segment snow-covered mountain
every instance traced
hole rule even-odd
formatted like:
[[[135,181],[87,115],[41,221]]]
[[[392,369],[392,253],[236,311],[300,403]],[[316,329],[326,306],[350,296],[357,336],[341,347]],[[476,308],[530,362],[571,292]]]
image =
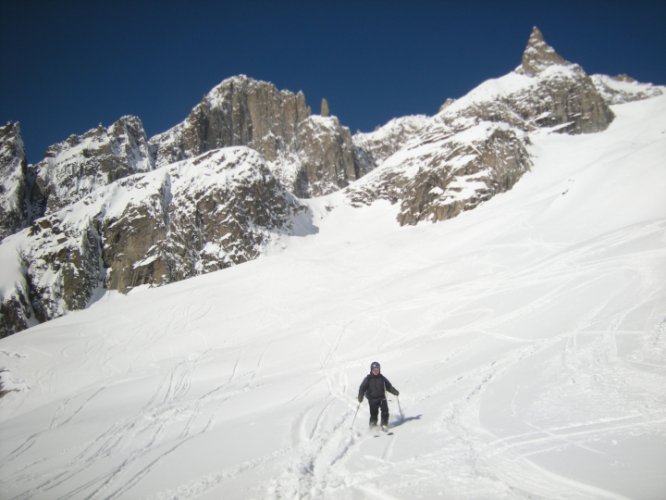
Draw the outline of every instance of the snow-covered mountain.
[[[458,100],[448,100],[436,115],[397,118],[374,132],[352,135],[334,116],[312,115],[303,94],[277,89],[274,85],[242,76],[228,78],[209,92],[182,123],[148,140],[138,117],[124,117],[107,129],[103,126],[50,147],[44,160],[26,167],[17,123],[6,126],[2,135],[3,208],[1,226],[7,236],[0,245],[3,272],[0,276],[0,337],[91,304],[108,289],[126,292],[139,285],[162,285],[251,260],[264,253],[286,234],[312,234],[315,215],[301,199],[339,192],[347,204],[358,207],[386,200],[399,206],[396,218],[401,226],[452,218],[512,188],[536,162],[530,149],[532,135],[542,130],[571,134],[602,132],[615,117],[609,105],[660,95],[662,88],[603,76],[588,77],[582,68],[560,57],[535,27],[518,67],[507,75],[486,81]],[[227,169],[243,175],[219,175]]]
[[[345,192],[305,201],[319,232],[283,238],[264,258],[159,288],[134,287],[127,295],[109,294],[89,307],[1,340],[0,483],[3,498],[218,499],[488,498],[499,499],[657,499],[666,493],[666,239],[666,95],[612,106],[614,121],[601,133],[570,135],[540,127],[528,133],[529,143],[521,143],[533,163],[511,190],[439,224],[396,225],[400,207],[383,200],[356,209],[348,204]],[[368,404],[356,402],[358,386],[375,359],[401,395],[389,398],[393,434],[376,437],[367,430]],[[236,149],[254,159],[260,155]]]
[[[418,117],[394,121],[371,134],[363,134],[355,140],[358,149],[366,151],[377,168],[347,189],[349,198],[356,204],[371,203],[378,199],[385,199],[401,205],[398,219],[401,224],[414,224],[424,220],[436,221],[453,217],[512,187],[529,168],[532,162],[525,147],[529,144],[529,133],[541,127],[572,134],[598,132],[606,129],[613,119],[613,113],[592,80],[582,68],[563,59],[544,40],[539,28],[534,28],[519,66],[512,72],[500,78],[486,81],[458,100],[448,100],[432,118]],[[642,87],[637,85],[627,92],[627,99],[647,95]],[[378,145],[383,143],[396,145],[389,155]]]

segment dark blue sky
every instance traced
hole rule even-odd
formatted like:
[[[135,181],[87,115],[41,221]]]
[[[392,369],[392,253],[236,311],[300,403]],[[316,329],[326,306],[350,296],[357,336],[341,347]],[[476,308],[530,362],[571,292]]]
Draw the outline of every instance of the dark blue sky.
[[[30,163],[41,160],[46,146],[63,140],[72,133],[82,133],[100,123],[107,126],[126,113],[141,117],[149,137],[181,122],[208,91],[230,75],[243,74],[274,83],[278,88],[304,92],[311,109],[317,113],[322,96],[327,98],[332,112],[353,131],[369,131],[395,117],[419,113],[434,114],[447,97],[460,97],[482,81],[505,74],[517,66],[533,25],[539,26],[545,38],[564,58],[582,65],[588,73],[628,74],[639,80],[666,85],[666,2],[633,0],[519,1],[432,1],[419,0],[397,1],[258,1],[134,1],[0,0],[0,122],[20,121]]]

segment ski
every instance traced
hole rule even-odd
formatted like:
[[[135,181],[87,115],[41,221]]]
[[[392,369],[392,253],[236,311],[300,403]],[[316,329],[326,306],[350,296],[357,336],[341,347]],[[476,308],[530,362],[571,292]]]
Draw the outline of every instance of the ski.
[[[380,428],[375,430],[373,429],[374,433],[375,432],[374,436],[375,438],[380,437],[383,435],[387,435],[391,436],[395,433],[387,426],[383,426]]]

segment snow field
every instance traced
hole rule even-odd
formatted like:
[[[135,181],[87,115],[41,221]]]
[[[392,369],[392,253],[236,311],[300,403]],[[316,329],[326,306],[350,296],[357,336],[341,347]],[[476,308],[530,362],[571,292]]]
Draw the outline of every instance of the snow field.
[[[137,289],[127,296],[109,295],[91,307],[0,341],[0,363],[23,390],[7,394],[0,403],[0,488],[5,498],[198,498],[336,498],[572,498],[661,498],[666,491],[666,239],[666,97],[614,107],[618,118],[605,133],[573,137],[543,132],[532,136],[535,167],[510,191],[448,222],[401,228],[395,223],[396,208],[382,202],[359,210],[344,206],[336,196],[311,201],[318,234],[285,239],[269,256],[230,269],[156,289]],[[401,394],[388,398],[395,435],[375,437],[367,431],[368,409],[364,401],[355,420],[357,387],[374,359]]]

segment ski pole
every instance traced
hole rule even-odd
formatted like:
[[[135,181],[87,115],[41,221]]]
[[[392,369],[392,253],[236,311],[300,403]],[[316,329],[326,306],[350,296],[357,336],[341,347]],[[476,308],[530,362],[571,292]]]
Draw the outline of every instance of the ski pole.
[[[360,408],[361,402],[359,402],[351,424],[350,429],[353,429],[353,426],[357,415]]]
[[[404,421],[404,414],[401,407],[400,403],[399,398],[400,397],[396,396],[401,417],[402,418],[400,419]]]

